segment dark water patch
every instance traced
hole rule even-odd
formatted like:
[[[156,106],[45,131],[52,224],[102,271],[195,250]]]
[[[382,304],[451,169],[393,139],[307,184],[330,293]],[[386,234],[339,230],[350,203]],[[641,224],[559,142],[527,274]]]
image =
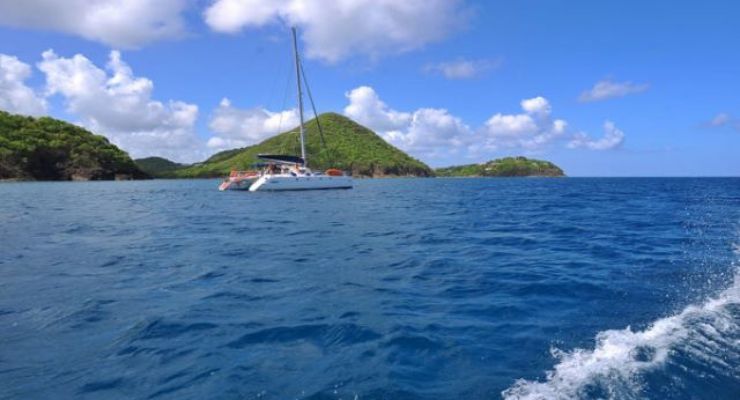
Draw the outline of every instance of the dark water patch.
[[[290,327],[280,327],[265,329],[256,332],[245,334],[238,339],[227,344],[227,346],[233,348],[242,348],[247,346],[256,344],[279,343],[285,343],[299,341],[311,341],[319,343],[324,346],[346,345],[355,344],[378,339],[382,335],[369,329],[352,324],[331,325],[320,324],[318,325],[302,325]]]
[[[344,319],[353,318],[359,317],[360,314],[357,312],[352,311],[350,312],[346,312],[339,317],[340,319]]]
[[[249,280],[251,281],[249,282],[258,283],[275,283],[280,282],[280,281],[276,279],[266,278],[253,278]]]
[[[103,391],[110,390],[114,390],[122,386],[124,382],[124,378],[113,378],[113,379],[97,381],[84,384],[78,391],[79,394],[86,394]]]
[[[292,237],[293,236],[294,236],[317,235],[321,233],[315,231],[309,230],[298,230],[296,231],[292,231],[287,233],[286,236]]]
[[[81,233],[89,230],[89,228],[87,225],[78,223],[74,223],[67,226],[66,226],[62,232],[62,233],[67,234],[72,234]]]
[[[211,271],[204,274],[200,275],[196,278],[198,280],[207,281],[215,279],[226,275],[226,272],[223,272]]]
[[[200,381],[206,380],[219,372],[220,368],[213,368],[196,374],[192,376],[190,371],[186,372],[182,372],[176,376],[172,376],[161,384],[165,386],[165,387],[156,391],[147,397],[151,399],[158,398],[183,390]],[[174,380],[181,380],[182,382],[171,385],[167,385]],[[178,379],[182,377],[188,379]]]
[[[383,347],[392,347],[406,351],[417,352],[439,351],[447,347],[444,344],[438,341],[422,336],[408,335],[404,335],[393,338],[385,343]]]
[[[262,298],[259,296],[255,296],[251,294],[245,292],[225,291],[220,291],[215,293],[209,294],[202,298],[205,300],[220,299],[234,300],[242,302],[248,302],[260,300]]]
[[[251,249],[247,248],[230,248],[222,251],[221,255],[225,257],[232,258],[238,258],[248,256],[252,254],[253,252]]]
[[[124,256],[116,256],[106,261],[101,264],[100,265],[101,268],[105,268],[112,267],[118,265],[127,258]]]
[[[133,333],[132,337],[132,341],[143,341],[155,339],[172,339],[185,334],[190,334],[213,329],[219,327],[216,324],[203,322],[187,323],[167,322],[162,319],[155,319],[154,321],[139,323],[136,327],[132,328]]]

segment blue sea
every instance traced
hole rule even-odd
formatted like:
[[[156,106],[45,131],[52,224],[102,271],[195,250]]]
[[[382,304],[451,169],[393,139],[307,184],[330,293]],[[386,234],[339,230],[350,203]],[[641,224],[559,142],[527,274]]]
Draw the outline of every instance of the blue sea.
[[[437,179],[358,180],[354,190],[274,193],[218,192],[216,180],[165,180],[126,182],[0,183],[0,399],[740,399],[740,179],[590,179]]]

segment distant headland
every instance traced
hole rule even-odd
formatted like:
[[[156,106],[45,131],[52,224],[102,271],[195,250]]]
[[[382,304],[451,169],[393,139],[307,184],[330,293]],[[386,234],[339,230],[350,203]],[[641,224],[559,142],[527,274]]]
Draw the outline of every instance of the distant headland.
[[[565,175],[562,169],[549,161],[530,159],[521,156],[517,157],[508,157],[492,160],[485,163],[477,164],[471,164],[441,168],[435,170],[436,176],[445,177],[554,177],[563,177]]]
[[[105,137],[94,134],[76,125],[48,117],[37,118],[10,114],[0,110],[0,180],[115,180],[146,179],[151,177],[142,171],[126,153],[108,141]]]

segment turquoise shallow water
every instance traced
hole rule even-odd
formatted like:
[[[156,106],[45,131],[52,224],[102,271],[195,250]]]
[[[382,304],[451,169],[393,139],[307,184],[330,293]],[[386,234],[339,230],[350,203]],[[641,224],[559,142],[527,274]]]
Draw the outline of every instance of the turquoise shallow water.
[[[740,239],[740,179],[427,179],[359,180],[354,190],[283,193],[217,192],[217,180],[65,183],[3,183],[0,190],[0,398],[327,399],[493,399],[498,398],[735,399],[740,391],[740,291],[736,269]]]

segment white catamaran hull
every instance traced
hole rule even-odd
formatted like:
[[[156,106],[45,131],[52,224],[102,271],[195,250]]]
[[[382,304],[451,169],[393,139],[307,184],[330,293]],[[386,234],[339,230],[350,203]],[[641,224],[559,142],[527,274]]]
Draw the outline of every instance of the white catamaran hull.
[[[249,191],[275,191],[298,190],[342,189],[349,189],[353,187],[352,177],[348,176],[336,176],[320,175],[298,176],[272,175],[267,175],[261,177],[249,187]]]

